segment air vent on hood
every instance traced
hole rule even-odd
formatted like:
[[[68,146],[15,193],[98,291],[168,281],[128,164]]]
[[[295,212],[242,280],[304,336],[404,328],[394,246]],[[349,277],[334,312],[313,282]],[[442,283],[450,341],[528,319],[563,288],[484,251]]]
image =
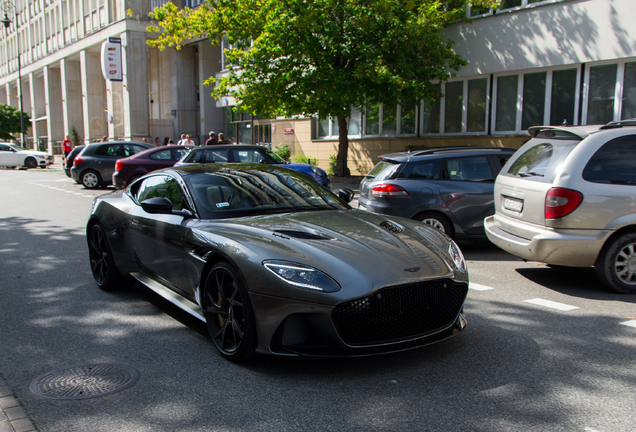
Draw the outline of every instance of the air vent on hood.
[[[332,238],[325,235],[317,234],[312,233],[304,231],[288,230],[276,230],[275,232],[289,237],[301,239],[316,240],[329,240]]]
[[[401,226],[394,222],[386,220],[380,223],[380,227],[393,234],[397,234],[401,233],[404,229],[405,228]]]

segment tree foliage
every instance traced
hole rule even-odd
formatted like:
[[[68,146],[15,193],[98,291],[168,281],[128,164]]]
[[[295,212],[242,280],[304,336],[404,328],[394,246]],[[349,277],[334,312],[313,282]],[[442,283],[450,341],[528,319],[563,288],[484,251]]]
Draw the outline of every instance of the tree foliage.
[[[12,140],[15,138],[12,134],[21,133],[21,129],[20,112],[18,108],[4,104],[0,104],[0,139],[5,140]],[[23,112],[24,130],[26,131],[31,125],[31,120],[29,116]]]
[[[362,109],[365,105],[379,103],[394,104],[439,96],[439,90],[430,84],[432,80],[445,81],[466,62],[452,50],[453,41],[444,40],[441,31],[450,24],[465,19],[465,0],[217,0],[204,3],[197,9],[177,8],[172,2],[155,9],[151,16],[158,24],[148,29],[158,34],[158,38],[147,43],[160,48],[179,47],[189,40],[206,37],[216,44],[225,36],[232,48],[225,50],[227,61],[236,67],[219,79],[209,78],[205,84],[216,84],[211,94],[216,98],[233,95],[244,109],[254,113],[271,113],[288,117],[300,114],[337,118],[340,129],[338,163],[340,174],[346,172],[347,147],[347,120],[353,106]],[[496,4],[497,0],[474,0],[475,5],[490,6]]]

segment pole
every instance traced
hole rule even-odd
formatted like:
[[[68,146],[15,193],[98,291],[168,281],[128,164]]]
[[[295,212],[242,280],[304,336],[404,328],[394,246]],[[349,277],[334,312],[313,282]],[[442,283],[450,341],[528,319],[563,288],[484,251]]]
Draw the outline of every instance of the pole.
[[[16,18],[16,36],[17,46],[18,74],[19,96],[20,112],[21,134],[21,145],[26,148],[25,138],[24,133],[23,105],[23,95],[21,77],[21,63],[20,59],[19,30],[18,15],[17,8],[15,12]]]

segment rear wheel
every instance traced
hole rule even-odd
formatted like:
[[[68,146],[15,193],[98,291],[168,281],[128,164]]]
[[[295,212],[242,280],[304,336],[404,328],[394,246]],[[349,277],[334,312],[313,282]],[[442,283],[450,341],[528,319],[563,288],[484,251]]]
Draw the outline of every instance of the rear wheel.
[[[232,361],[242,361],[250,359],[254,354],[257,342],[256,329],[253,312],[246,288],[239,275],[227,262],[222,262],[215,265],[211,270],[206,281],[204,295],[204,313],[211,338],[222,356]]]
[[[31,157],[28,157],[25,161],[25,167],[29,169],[33,169],[38,167],[38,164],[35,158]]]
[[[115,264],[111,249],[105,232],[101,225],[95,223],[90,230],[88,236],[89,255],[91,268],[92,273],[97,284],[102,290],[109,291],[128,285],[125,278],[121,275]]]
[[[453,234],[450,222],[446,217],[439,213],[433,212],[422,212],[413,218],[424,223],[445,233],[451,238]]]
[[[628,233],[614,239],[602,252],[595,266],[597,274],[602,283],[608,288],[620,293],[636,293],[636,233]]]
[[[98,173],[92,170],[88,170],[81,174],[81,182],[85,188],[89,189],[93,189],[98,188],[101,182],[101,179]]]

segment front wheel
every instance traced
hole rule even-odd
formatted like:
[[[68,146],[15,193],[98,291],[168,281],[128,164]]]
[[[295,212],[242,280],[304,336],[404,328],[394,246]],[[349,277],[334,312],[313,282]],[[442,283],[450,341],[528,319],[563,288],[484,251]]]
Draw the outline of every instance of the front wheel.
[[[98,173],[94,171],[90,170],[85,172],[81,176],[81,182],[85,188],[89,189],[93,189],[98,188],[101,182],[101,179]]]
[[[33,157],[30,157],[25,160],[25,167],[29,169],[33,169],[38,167],[38,163],[37,162]]]
[[[89,256],[92,273],[97,284],[103,291],[111,291],[126,285],[125,279],[122,276],[116,266],[110,246],[104,230],[101,225],[96,224],[91,227],[88,236]]]
[[[604,249],[595,265],[596,272],[600,280],[606,287],[619,293],[636,294],[636,233],[627,233],[615,239]]]
[[[222,262],[215,265],[211,270],[206,281],[204,295],[204,313],[210,335],[216,347],[224,358],[235,362],[247,360],[254,355],[257,342],[256,329],[253,312],[246,288],[239,274],[227,263]]]

